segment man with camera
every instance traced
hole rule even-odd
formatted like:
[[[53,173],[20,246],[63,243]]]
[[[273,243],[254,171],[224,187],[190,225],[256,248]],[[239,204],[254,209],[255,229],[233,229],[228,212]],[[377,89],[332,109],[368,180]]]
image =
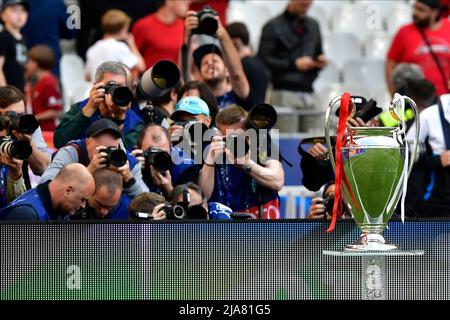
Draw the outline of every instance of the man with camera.
[[[334,200],[335,184],[333,180],[324,186],[322,197],[316,197],[312,199],[308,214],[308,219],[324,219],[331,220],[332,216],[334,204]],[[343,213],[338,217],[341,219],[351,219],[352,217],[348,210],[344,200],[343,200],[342,206],[344,209]]]
[[[88,199],[85,207],[78,210],[69,218],[72,220],[97,219],[112,219],[117,220],[128,219],[128,206],[131,201],[130,197],[122,193],[123,189],[123,179],[120,173],[114,170],[107,168],[99,168],[92,174],[95,182],[95,193]]]
[[[122,176],[123,182],[124,193],[132,197],[144,192],[148,192],[148,189],[142,179],[141,166],[135,157],[121,149],[119,144],[121,135],[117,124],[108,119],[100,119],[90,125],[86,131],[87,139],[72,140],[65,146],[58,150],[48,168],[42,176],[41,183],[53,179],[62,168],[70,163],[80,163],[86,166],[89,171],[93,174],[96,170],[106,167],[119,172]]]
[[[189,11],[185,20],[185,43],[188,44],[191,40],[192,34],[206,34],[216,38],[213,43],[204,44],[198,47],[193,53],[193,60],[199,72],[199,78],[207,84],[216,98],[220,109],[235,103],[242,105],[245,109],[249,110],[254,104],[249,84],[242,65],[239,54],[226,30],[220,22],[218,17],[212,9],[205,9],[197,13],[194,11]]]
[[[0,207],[3,207],[25,192],[26,190],[22,173],[22,169],[23,161],[14,157],[14,150],[16,148],[13,141],[7,137],[9,129],[9,119],[0,116]]]
[[[130,108],[133,101],[133,94],[127,86],[127,78],[125,68],[119,63],[109,61],[101,64],[96,70],[95,83],[90,92],[89,98],[75,104],[71,106],[70,110],[63,115],[60,123],[55,131],[54,141],[55,147],[60,148],[71,140],[86,138],[86,129],[94,122],[101,118],[109,118],[117,124],[122,135],[125,146],[128,150],[132,149],[136,143],[137,137],[144,124],[141,118]]]
[[[235,212],[248,212],[255,218],[267,219],[280,217],[278,191],[284,186],[284,171],[279,160],[269,157],[259,145],[253,156],[251,151],[257,142],[247,139],[243,133],[248,129],[248,123],[247,112],[241,107],[234,105],[221,110],[216,117],[216,123],[221,132],[222,136],[215,136],[212,140],[199,176],[199,184],[209,200],[218,202],[230,207]],[[234,139],[230,139],[235,135],[237,141],[243,141],[238,136],[244,136],[246,148],[241,143],[237,143],[237,151],[233,150],[234,143],[230,144]],[[223,164],[225,154],[228,162]]]
[[[86,201],[94,194],[95,184],[93,177],[86,167],[80,164],[73,163],[62,168],[53,180],[41,184],[25,193],[11,203],[11,204],[0,211],[0,220],[11,220],[15,221],[20,220],[38,220],[43,221],[67,219],[73,213],[86,205]]]
[[[181,149],[171,144],[170,140],[169,133],[166,129],[159,125],[151,124],[144,128],[138,138],[137,146],[139,147],[131,152],[141,163],[143,174],[143,179],[150,191],[168,196],[172,190],[174,185],[185,183],[191,181],[196,181],[198,173],[194,165],[193,159],[185,157]]]
[[[25,160],[22,166],[20,175],[23,175],[25,185],[27,189],[31,189],[30,179],[28,175],[28,165],[34,174],[41,175],[46,169],[50,161],[50,154],[44,139],[38,122],[33,115],[29,115],[25,114],[25,98],[23,93],[15,87],[11,86],[0,87],[0,116],[2,116],[5,124],[8,123],[8,129],[2,137],[10,139],[16,144],[23,146],[25,153],[20,157],[9,154],[13,158],[20,160]],[[0,164],[4,164],[8,161],[3,154],[4,161],[1,161]],[[14,166],[18,165],[18,161],[14,161]],[[6,153],[0,150],[0,154]],[[19,174],[17,170],[16,174],[17,178]],[[3,139],[6,144],[7,142],[5,139]],[[3,181],[6,185],[7,181]]]

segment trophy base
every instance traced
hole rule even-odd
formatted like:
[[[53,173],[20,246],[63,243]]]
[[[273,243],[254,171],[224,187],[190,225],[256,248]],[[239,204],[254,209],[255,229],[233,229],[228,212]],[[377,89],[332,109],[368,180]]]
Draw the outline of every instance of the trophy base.
[[[397,245],[387,242],[381,234],[372,234],[362,234],[356,242],[352,244],[346,245],[344,251],[383,251],[398,250],[399,248]]]

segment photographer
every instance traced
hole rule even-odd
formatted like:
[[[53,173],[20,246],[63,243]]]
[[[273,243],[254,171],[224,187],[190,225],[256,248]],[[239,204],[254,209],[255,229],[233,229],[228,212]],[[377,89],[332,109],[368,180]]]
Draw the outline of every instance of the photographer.
[[[231,219],[232,209],[222,204],[215,202],[209,202],[199,186],[193,183],[188,183],[186,184],[179,185],[174,188],[169,197],[170,204],[173,206],[178,205],[183,205],[186,212],[186,218],[199,218],[203,216],[204,219]],[[186,200],[188,200],[186,204]]]
[[[28,174],[28,164],[35,175],[41,175],[46,169],[50,161],[50,154],[48,151],[48,147],[42,135],[42,132],[38,123],[34,121],[33,127],[16,128],[16,126],[10,127],[11,134],[10,134],[13,139],[19,141],[25,141],[29,142],[32,148],[32,153],[24,163],[22,169],[22,171],[27,189],[31,189],[31,185]],[[0,115],[8,117],[15,122],[25,114],[25,100],[24,95],[18,88],[11,86],[0,87]]]
[[[86,206],[80,210],[77,210],[70,218],[71,220],[90,219],[110,219],[108,220],[128,219],[128,206],[131,201],[129,196],[122,194],[123,188],[123,179],[120,173],[117,172],[108,168],[99,168],[92,174],[95,182],[95,192],[87,201]]]
[[[163,210],[159,210],[166,204],[166,199],[162,195],[155,193],[151,192],[147,192],[139,195],[133,199],[128,208],[129,215],[129,219],[135,220],[140,219],[147,219],[162,220],[166,218],[166,214]]]
[[[117,125],[109,119],[100,119],[89,126],[86,131],[87,139],[74,140],[70,142],[65,146],[58,150],[48,168],[41,177],[41,183],[53,179],[62,168],[70,163],[82,163],[92,174],[98,169],[108,167],[118,172],[122,175],[123,181],[124,193],[130,196],[135,196],[143,192],[148,192],[148,188],[142,180],[141,165],[133,156],[120,149],[119,142],[121,136]]]
[[[86,138],[86,129],[95,121],[102,118],[109,118],[119,126],[119,130],[122,135],[125,146],[128,150],[132,149],[136,143],[137,137],[144,124],[143,120],[131,109],[131,103],[134,103],[132,91],[121,93],[125,96],[114,100],[114,92],[120,88],[123,92],[127,86],[127,78],[125,68],[119,63],[109,61],[103,63],[97,68],[95,78],[95,83],[90,92],[89,98],[72,105],[69,111],[63,114],[61,121],[55,131],[54,140],[55,147],[59,148],[71,140]]]
[[[227,139],[233,134],[247,131],[247,112],[241,107],[234,105],[221,110],[216,117],[216,125],[223,135],[213,137],[199,176],[199,184],[209,200],[218,202],[230,207],[235,212],[247,212],[253,214],[253,217],[268,218],[279,218],[279,202],[278,191],[284,186],[284,172],[281,164],[278,160],[269,158],[264,159],[263,154],[256,154],[257,161],[252,160],[250,149],[243,157],[236,158],[225,144],[223,136]],[[231,163],[220,164],[225,154]],[[247,141],[249,146],[257,141]]]
[[[164,128],[158,125],[153,124],[144,128],[139,135],[137,145],[139,147],[131,152],[141,163],[143,174],[143,179],[150,191],[168,196],[172,190],[174,185],[196,180],[197,171],[191,158],[184,158],[181,150],[177,147],[171,145],[168,131]]]
[[[309,208],[308,219],[325,219],[330,220],[332,216],[333,207],[334,203],[334,198],[335,184],[333,180],[325,185],[323,193],[321,198],[316,197],[312,199],[311,204]],[[338,218],[345,219],[351,219],[352,217],[347,208],[346,204],[343,202],[344,213]]]
[[[3,207],[25,192],[26,190],[22,173],[22,169],[23,161],[15,158],[6,153],[2,152],[4,140],[7,137],[9,128],[9,119],[5,118],[1,115],[0,120],[0,207]]]
[[[67,219],[69,215],[74,214],[79,208],[83,208],[86,204],[86,201],[93,195],[95,187],[95,182],[90,172],[81,164],[71,163],[60,170],[53,180],[41,184],[25,193],[15,200],[8,206],[0,210],[0,220],[11,220],[15,221],[20,220],[38,220],[42,221],[59,220]]]
[[[188,11],[185,21],[185,43],[190,44],[192,33],[203,34],[208,34],[213,36],[217,39],[212,43],[202,45],[195,50],[192,55],[195,64],[198,69],[200,79],[208,85],[216,98],[219,110],[234,103],[241,105],[248,111],[254,104],[249,84],[242,65],[239,54],[226,30],[220,22],[214,11],[209,8],[207,12],[205,9],[199,12]],[[211,27],[211,18],[217,21],[217,26],[216,30],[209,30]]]

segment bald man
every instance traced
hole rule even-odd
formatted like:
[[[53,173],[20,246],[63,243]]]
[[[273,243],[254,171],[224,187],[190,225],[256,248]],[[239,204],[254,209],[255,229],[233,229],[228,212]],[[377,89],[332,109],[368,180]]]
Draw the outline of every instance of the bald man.
[[[11,204],[0,211],[0,220],[26,220],[39,221],[62,220],[66,218],[80,208],[84,208],[88,199],[92,196],[95,190],[95,182],[93,177],[86,167],[78,163],[73,163],[67,165],[58,173],[54,179],[41,184],[25,193],[11,203]]]

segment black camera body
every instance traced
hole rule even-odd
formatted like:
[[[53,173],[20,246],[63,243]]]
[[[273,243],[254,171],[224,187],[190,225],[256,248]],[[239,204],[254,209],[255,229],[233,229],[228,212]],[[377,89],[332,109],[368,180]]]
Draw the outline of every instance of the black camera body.
[[[199,26],[191,32],[194,34],[204,34],[215,37],[216,33],[218,29],[218,22],[216,18],[218,15],[216,11],[214,10],[209,6],[204,6],[201,10],[197,12],[197,16],[199,21]]]
[[[118,168],[121,167],[126,164],[127,160],[127,156],[125,152],[117,147],[112,146],[104,149],[101,149],[100,152],[103,152],[107,154],[106,159],[106,165],[110,165]]]
[[[38,128],[39,127],[39,123],[35,117],[31,114],[19,114],[15,112],[8,112],[7,117],[8,115],[9,121],[9,126],[10,136],[13,130],[15,130],[20,133],[32,135]]]
[[[4,153],[13,158],[20,160],[27,160],[31,156],[32,152],[32,148],[29,142],[24,140],[14,140],[8,137],[0,137],[0,153]]]
[[[149,149],[143,153],[143,157],[145,158],[145,167],[148,168],[152,166],[158,171],[162,174],[164,174],[164,173],[172,168],[172,162],[171,155],[165,151],[162,150],[157,148],[151,148]]]
[[[173,206],[169,204],[165,204],[159,211],[164,211],[166,214],[166,219],[169,220],[181,220],[187,218],[187,214],[189,209],[187,204],[180,202]]]
[[[70,219],[73,220],[92,220],[97,218],[97,215],[95,209],[91,207],[87,206],[83,208],[79,208],[79,209],[75,211],[75,213],[70,216]]]
[[[383,110],[381,108],[377,107],[377,103],[374,99],[370,99],[362,108],[356,111],[354,116],[355,120],[358,116],[360,118],[366,123],[371,119],[378,115],[378,114],[382,113]]]
[[[112,96],[112,100],[114,104],[120,107],[124,107],[128,105],[133,99],[133,93],[125,86],[117,84],[115,81],[110,81],[105,85],[106,86],[100,87],[104,89],[106,94],[110,94]]]
[[[332,196],[323,200],[323,205],[325,206],[325,210],[324,217],[327,218],[326,214],[328,213],[331,216],[333,212],[334,202],[335,199],[334,196]]]
[[[235,158],[241,158],[248,154],[250,147],[244,134],[242,134],[232,133],[227,136],[222,138],[225,143],[227,148]]]

